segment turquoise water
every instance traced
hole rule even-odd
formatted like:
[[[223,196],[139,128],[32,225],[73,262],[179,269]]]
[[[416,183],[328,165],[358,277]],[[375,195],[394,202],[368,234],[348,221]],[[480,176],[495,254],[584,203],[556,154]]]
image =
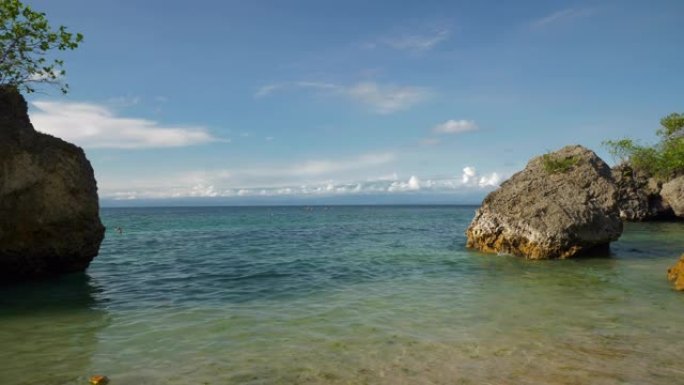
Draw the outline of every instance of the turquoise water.
[[[377,207],[165,208],[103,209],[102,216],[108,231],[100,253],[87,272],[47,282],[0,288],[0,384],[86,384],[90,374],[108,374],[112,385],[179,384],[684,384],[684,293],[673,292],[665,277],[665,271],[684,250],[684,223],[627,224],[622,239],[614,244],[612,257],[562,261],[527,261],[509,256],[486,255],[464,249],[464,231],[473,215],[475,207]],[[121,225],[123,235],[112,230]]]

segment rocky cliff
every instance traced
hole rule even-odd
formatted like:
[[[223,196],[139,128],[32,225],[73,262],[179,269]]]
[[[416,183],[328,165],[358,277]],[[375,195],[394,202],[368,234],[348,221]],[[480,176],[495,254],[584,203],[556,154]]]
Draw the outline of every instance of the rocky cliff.
[[[523,256],[530,259],[567,258],[583,254],[591,250],[606,249],[610,242],[618,239],[622,232],[622,223],[620,219],[617,202],[618,194],[610,169],[595,153],[581,146],[568,146],[545,157],[533,157],[524,170],[514,175],[486,197],[466,232],[467,246],[487,252],[508,253]],[[551,171],[545,161],[550,158],[567,166]]]
[[[30,122],[24,98],[14,90],[0,88],[0,283],[12,280],[20,280],[85,270],[98,252],[104,233],[104,228],[99,217],[99,208],[96,183],[93,170],[82,149],[74,145],[48,135],[36,132]]]
[[[667,179],[651,176],[634,170],[624,163],[613,168],[612,172],[618,189],[620,216],[623,220],[632,221],[676,220],[684,217],[684,176]]]
[[[684,176],[680,176],[670,180],[663,184],[660,193],[662,198],[670,207],[674,215],[680,218],[684,218]]]
[[[623,220],[632,221],[666,220],[674,218],[674,214],[668,202],[663,199],[660,193],[664,183],[659,179],[634,170],[627,165],[623,164],[613,168],[612,173],[618,189],[618,201],[620,216]]]

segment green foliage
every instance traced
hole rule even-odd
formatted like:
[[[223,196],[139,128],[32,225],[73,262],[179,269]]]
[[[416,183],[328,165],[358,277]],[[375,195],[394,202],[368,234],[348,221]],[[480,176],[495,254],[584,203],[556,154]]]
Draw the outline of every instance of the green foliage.
[[[646,172],[646,174],[667,178],[684,172],[684,134],[684,114],[673,113],[660,120],[662,127],[658,132],[662,139],[657,144],[650,146],[641,145],[628,138],[615,141],[603,141],[610,154],[620,162],[629,164],[634,170]]]
[[[657,175],[663,174],[662,169],[661,155],[659,151],[656,147],[642,146],[635,146],[629,161],[633,169],[646,171],[649,174],[654,175],[659,174]]]
[[[662,149],[661,154],[662,159],[661,160],[662,167],[667,175],[678,174],[684,172],[684,136],[666,141],[661,145]]]
[[[550,153],[542,155],[542,164],[545,171],[552,174],[557,173],[563,173],[569,171],[573,167],[579,163],[580,158],[576,156],[566,157],[560,157],[557,155]]]
[[[673,135],[681,132],[684,127],[684,114],[673,113],[663,118],[660,121],[662,128],[657,132],[662,136],[666,138],[673,136]]]
[[[55,30],[49,25],[45,14],[32,9],[18,0],[0,0],[0,86],[17,88],[28,93],[34,92],[36,84],[44,83],[58,85],[63,93],[68,92],[68,84],[62,82],[65,72],[63,68],[64,60],[48,57],[49,53],[56,50],[61,51],[76,49],[84,37],[79,33],[74,34],[67,31],[66,27],[60,26]]]
[[[608,150],[612,157],[622,163],[628,162],[634,151],[636,144],[630,139],[625,138],[616,141],[608,140],[604,141],[603,144]]]

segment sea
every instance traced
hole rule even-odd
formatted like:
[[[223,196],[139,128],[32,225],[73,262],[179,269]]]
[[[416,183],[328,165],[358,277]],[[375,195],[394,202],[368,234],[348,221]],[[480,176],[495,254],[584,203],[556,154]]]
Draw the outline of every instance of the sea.
[[[342,384],[684,384],[684,293],[673,291],[665,272],[684,250],[684,223],[626,223],[622,239],[612,244],[611,255],[567,260],[531,261],[508,255],[484,254],[466,248],[464,233],[477,208],[472,206],[301,206],[287,207],[103,208],[101,215],[107,230],[100,252],[86,272],[41,282],[0,287],[0,385],[86,385],[91,375],[106,375],[110,385]]]

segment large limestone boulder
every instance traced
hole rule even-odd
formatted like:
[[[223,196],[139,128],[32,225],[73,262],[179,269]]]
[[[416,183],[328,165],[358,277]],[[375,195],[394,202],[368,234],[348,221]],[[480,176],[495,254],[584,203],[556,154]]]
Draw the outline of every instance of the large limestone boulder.
[[[616,166],[612,170],[612,174],[618,189],[618,204],[620,216],[623,220],[632,221],[664,220],[673,218],[674,215],[668,202],[664,201],[661,195],[661,190],[663,186],[663,182],[658,178],[644,174],[643,172],[636,171],[626,164]]]
[[[0,283],[85,270],[97,253],[104,234],[104,228],[99,217],[99,208],[96,183],[92,167],[79,147],[48,135],[36,132],[30,123],[25,100],[16,90],[0,88]]]
[[[467,230],[467,246],[487,252],[507,253],[522,256],[531,259],[568,258],[580,255],[592,250],[607,250],[609,243],[618,239],[623,231],[617,204],[617,191],[609,167],[593,152],[581,146],[566,146],[554,153],[532,159],[524,170],[514,175],[486,197]]]
[[[663,199],[672,209],[675,215],[681,218],[684,218],[684,176],[680,176],[662,185],[662,189],[660,193]]]
[[[668,279],[673,282],[675,289],[680,291],[684,291],[684,255],[683,253],[678,262],[672,267],[668,269]]]

